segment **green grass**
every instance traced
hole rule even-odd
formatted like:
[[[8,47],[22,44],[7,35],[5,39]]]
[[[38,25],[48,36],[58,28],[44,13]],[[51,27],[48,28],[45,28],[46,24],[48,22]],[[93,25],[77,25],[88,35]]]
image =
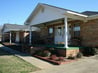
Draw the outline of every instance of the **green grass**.
[[[6,52],[0,48],[0,73],[27,73],[32,72],[37,70],[41,70],[40,69],[36,67],[21,59],[7,52]]]

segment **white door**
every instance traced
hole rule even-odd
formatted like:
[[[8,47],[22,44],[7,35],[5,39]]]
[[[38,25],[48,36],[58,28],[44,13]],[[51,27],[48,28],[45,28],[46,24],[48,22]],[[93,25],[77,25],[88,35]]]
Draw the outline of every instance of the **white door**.
[[[55,44],[63,43],[64,41],[64,26],[56,26],[55,29]]]
[[[55,29],[55,38],[54,36],[55,40],[55,44],[64,43],[65,37],[65,27],[62,25],[63,26],[59,25],[61,26],[56,26]],[[69,31],[71,31],[70,27],[69,29],[68,27],[68,42],[70,40],[71,36],[71,35]]]
[[[16,32],[16,42],[19,42],[20,41],[19,36],[19,32]]]

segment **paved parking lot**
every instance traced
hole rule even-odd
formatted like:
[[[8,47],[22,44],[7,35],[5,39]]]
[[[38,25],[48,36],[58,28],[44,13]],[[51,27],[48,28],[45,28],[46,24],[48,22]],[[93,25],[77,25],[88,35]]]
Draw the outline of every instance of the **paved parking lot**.
[[[90,57],[81,59],[78,61],[66,64],[54,67],[53,67],[43,70],[35,72],[31,72],[34,73],[98,73],[98,56],[92,56],[94,57]]]

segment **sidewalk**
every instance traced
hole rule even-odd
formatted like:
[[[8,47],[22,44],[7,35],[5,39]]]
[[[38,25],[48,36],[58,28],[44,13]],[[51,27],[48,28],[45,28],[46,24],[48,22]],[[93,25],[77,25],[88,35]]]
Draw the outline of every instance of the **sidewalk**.
[[[43,70],[32,72],[30,73],[98,73],[98,59],[93,59],[92,57],[90,58],[85,58],[78,61],[66,64],[57,66],[52,68],[50,68]]]
[[[24,60],[37,67],[42,69],[46,69],[52,67],[53,67],[55,66],[49,63],[36,58],[31,56],[27,54],[22,53],[18,51],[12,49],[4,46],[5,45],[0,44],[0,47],[2,47],[2,49],[11,53],[20,58]]]

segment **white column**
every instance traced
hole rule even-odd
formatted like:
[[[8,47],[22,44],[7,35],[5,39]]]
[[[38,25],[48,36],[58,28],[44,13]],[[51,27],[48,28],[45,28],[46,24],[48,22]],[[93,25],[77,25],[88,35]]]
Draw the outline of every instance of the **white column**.
[[[29,37],[29,43],[31,46],[32,34],[32,27],[30,25]]]
[[[20,41],[19,36],[19,32],[16,32],[16,40],[14,41],[19,42]]]
[[[65,17],[64,20],[65,32],[65,45],[64,43],[66,49],[67,47],[68,49],[68,28],[67,17]]]
[[[11,40],[12,36],[11,31],[10,33],[10,45],[12,42],[12,38]]]

